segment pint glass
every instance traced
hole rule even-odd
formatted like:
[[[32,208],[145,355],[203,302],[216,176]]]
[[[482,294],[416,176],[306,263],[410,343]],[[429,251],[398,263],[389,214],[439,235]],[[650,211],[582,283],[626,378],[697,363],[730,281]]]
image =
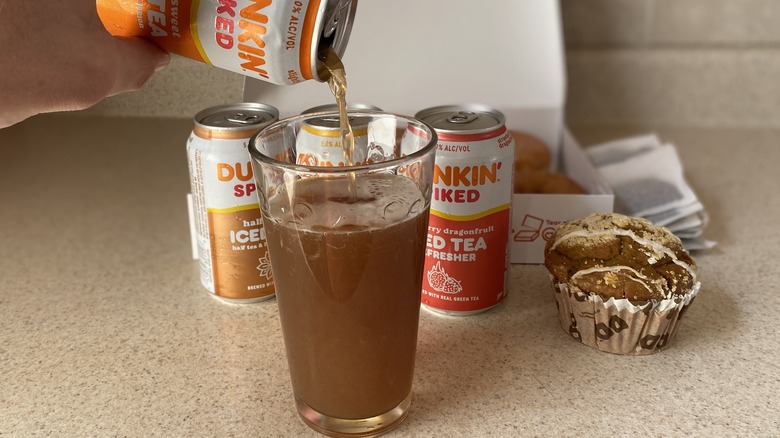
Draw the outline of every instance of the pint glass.
[[[277,294],[278,305],[296,407],[304,422],[321,433],[333,436],[372,436],[390,430],[404,419],[410,406],[434,158],[437,140],[435,130],[425,123],[409,117],[373,111],[353,111],[349,116],[367,120],[368,140],[366,162],[353,166],[314,166],[297,163],[297,141],[301,130],[311,118],[338,117],[337,113],[314,113],[284,119],[259,132],[249,143]]]

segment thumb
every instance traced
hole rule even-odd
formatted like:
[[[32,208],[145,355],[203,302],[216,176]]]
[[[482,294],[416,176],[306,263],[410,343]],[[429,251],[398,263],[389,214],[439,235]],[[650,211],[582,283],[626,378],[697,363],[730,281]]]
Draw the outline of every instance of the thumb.
[[[114,41],[112,67],[115,79],[109,95],[111,96],[125,92],[137,90],[146,83],[154,73],[164,68],[170,63],[171,55],[153,44],[141,38],[131,37],[111,37]]]

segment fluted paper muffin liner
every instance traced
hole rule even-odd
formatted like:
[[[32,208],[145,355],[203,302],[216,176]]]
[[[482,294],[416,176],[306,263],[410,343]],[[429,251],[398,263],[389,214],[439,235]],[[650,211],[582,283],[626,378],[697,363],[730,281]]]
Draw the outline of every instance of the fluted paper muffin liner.
[[[610,298],[605,301],[599,295],[583,293],[577,290],[571,290],[567,284],[553,281],[555,299],[558,309],[560,324],[565,331],[582,343],[601,351],[624,355],[649,355],[668,347],[676,334],[682,317],[692,303],[700,288],[698,281],[689,293],[658,301],[652,301],[639,305],[632,304],[628,299],[620,299]]]

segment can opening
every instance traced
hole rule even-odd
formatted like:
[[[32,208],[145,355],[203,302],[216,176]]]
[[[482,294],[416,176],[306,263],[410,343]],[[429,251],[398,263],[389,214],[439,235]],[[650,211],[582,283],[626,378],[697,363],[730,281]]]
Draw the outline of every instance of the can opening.
[[[476,113],[471,111],[460,111],[456,114],[451,115],[447,118],[447,122],[455,124],[467,124],[472,122],[480,116]]]
[[[339,58],[343,57],[349,37],[354,19],[357,6],[357,0],[328,0],[325,9],[317,43],[316,48],[311,55],[312,59],[312,65],[316,65],[315,72],[315,79],[321,82],[326,82],[330,76],[328,69],[324,67],[323,62],[328,51],[331,47]]]
[[[250,114],[243,112],[238,112],[230,116],[226,117],[226,120],[231,123],[238,125],[253,125],[261,122],[267,119],[266,118],[256,114]]]

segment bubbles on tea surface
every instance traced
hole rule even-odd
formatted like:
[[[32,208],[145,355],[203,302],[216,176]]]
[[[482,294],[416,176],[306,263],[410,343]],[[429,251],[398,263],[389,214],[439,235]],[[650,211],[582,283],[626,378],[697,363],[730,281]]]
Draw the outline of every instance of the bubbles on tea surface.
[[[425,202],[413,181],[407,178],[389,177],[380,177],[375,179],[372,189],[374,197],[382,202],[374,203],[375,207],[379,209],[379,217],[385,223],[391,223],[400,221],[406,218],[420,213],[424,208]]]
[[[291,201],[286,195],[271,200],[271,215],[279,215],[289,227],[302,231],[309,230],[317,232],[328,231],[348,232],[379,228],[403,221],[420,214],[426,207],[426,203],[419,189],[413,180],[401,176],[378,173],[365,175],[358,179],[357,192],[355,197],[348,196],[348,181],[344,178],[313,178],[297,181],[292,208],[285,208],[283,203]]]

